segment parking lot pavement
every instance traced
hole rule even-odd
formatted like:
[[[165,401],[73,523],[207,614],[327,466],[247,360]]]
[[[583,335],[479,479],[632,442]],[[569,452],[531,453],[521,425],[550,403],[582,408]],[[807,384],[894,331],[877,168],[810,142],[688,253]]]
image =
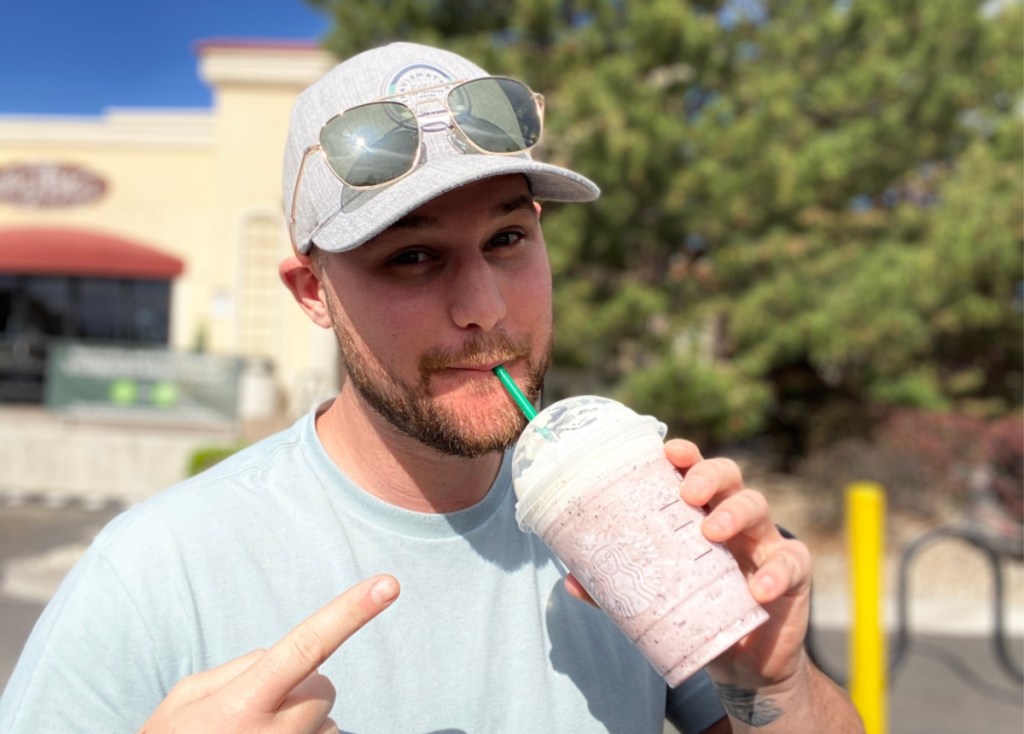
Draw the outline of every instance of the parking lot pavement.
[[[927,634],[911,634],[911,643],[902,665],[890,678],[889,702],[890,734],[1020,734],[1024,729],[1024,689],[1009,677],[995,656],[991,637],[985,634],[942,633],[931,625]],[[5,686],[25,639],[48,598],[65,572],[96,532],[118,512],[114,507],[95,509],[73,506],[51,508],[35,505],[0,507],[0,687]],[[828,628],[815,631],[812,645],[825,670],[839,678],[846,676],[846,635],[842,629]],[[1010,656],[1019,668],[1024,657],[1024,641],[1018,636],[1011,638]]]

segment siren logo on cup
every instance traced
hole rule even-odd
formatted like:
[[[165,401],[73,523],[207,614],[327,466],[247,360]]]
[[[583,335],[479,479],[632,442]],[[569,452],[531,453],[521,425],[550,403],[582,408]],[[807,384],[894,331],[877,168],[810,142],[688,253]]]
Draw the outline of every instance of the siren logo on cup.
[[[456,81],[455,76],[440,67],[423,63],[418,63],[401,67],[389,75],[381,97],[402,96],[402,100],[420,114],[418,104],[424,101],[443,97],[435,87]],[[445,131],[449,128],[446,120],[429,121],[420,128],[425,133]],[[435,88],[417,95],[416,90],[425,90]]]
[[[623,618],[633,617],[645,611],[654,600],[661,582],[661,575],[657,551],[650,539],[627,530],[622,535],[614,537],[607,534],[585,535],[579,540],[583,558],[589,558],[589,572],[582,581],[588,590],[604,609]]]

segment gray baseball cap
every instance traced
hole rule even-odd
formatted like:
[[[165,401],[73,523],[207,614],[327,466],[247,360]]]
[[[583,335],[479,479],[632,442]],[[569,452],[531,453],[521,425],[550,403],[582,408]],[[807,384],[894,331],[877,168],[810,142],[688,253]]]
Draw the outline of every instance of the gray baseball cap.
[[[451,52],[412,43],[395,43],[358,54],[338,65],[300,94],[293,107],[284,158],[282,192],[285,215],[290,216],[295,195],[294,247],[301,253],[309,253],[314,240],[318,248],[335,253],[353,249],[379,234],[408,213],[444,193],[479,180],[507,174],[525,174],[537,199],[553,201],[589,201],[598,197],[600,191],[594,183],[573,171],[533,160],[528,152],[511,155],[493,155],[471,152],[456,144],[447,126],[420,125],[424,149],[416,170],[392,184],[372,189],[353,189],[342,184],[332,173],[321,151],[311,153],[304,164],[299,191],[295,191],[296,179],[306,150],[318,143],[321,126],[334,115],[349,108],[385,97],[448,83],[490,76],[482,68]]]

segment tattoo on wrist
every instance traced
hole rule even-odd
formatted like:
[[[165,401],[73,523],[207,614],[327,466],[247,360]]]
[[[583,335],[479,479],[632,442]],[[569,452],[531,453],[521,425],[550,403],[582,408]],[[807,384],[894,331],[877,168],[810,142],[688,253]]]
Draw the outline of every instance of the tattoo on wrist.
[[[756,690],[745,689],[738,686],[716,682],[714,685],[727,712],[736,719],[754,728],[766,726],[777,720],[783,713],[772,698],[759,696]]]

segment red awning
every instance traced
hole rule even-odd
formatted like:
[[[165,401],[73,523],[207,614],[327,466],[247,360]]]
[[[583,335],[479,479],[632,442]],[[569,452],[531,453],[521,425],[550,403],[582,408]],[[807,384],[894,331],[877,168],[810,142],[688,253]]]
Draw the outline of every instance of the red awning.
[[[182,261],[155,249],[120,237],[86,230],[38,227],[0,228],[0,273],[11,273],[28,275],[62,275],[66,276],[153,279],[172,279],[183,271]]]

